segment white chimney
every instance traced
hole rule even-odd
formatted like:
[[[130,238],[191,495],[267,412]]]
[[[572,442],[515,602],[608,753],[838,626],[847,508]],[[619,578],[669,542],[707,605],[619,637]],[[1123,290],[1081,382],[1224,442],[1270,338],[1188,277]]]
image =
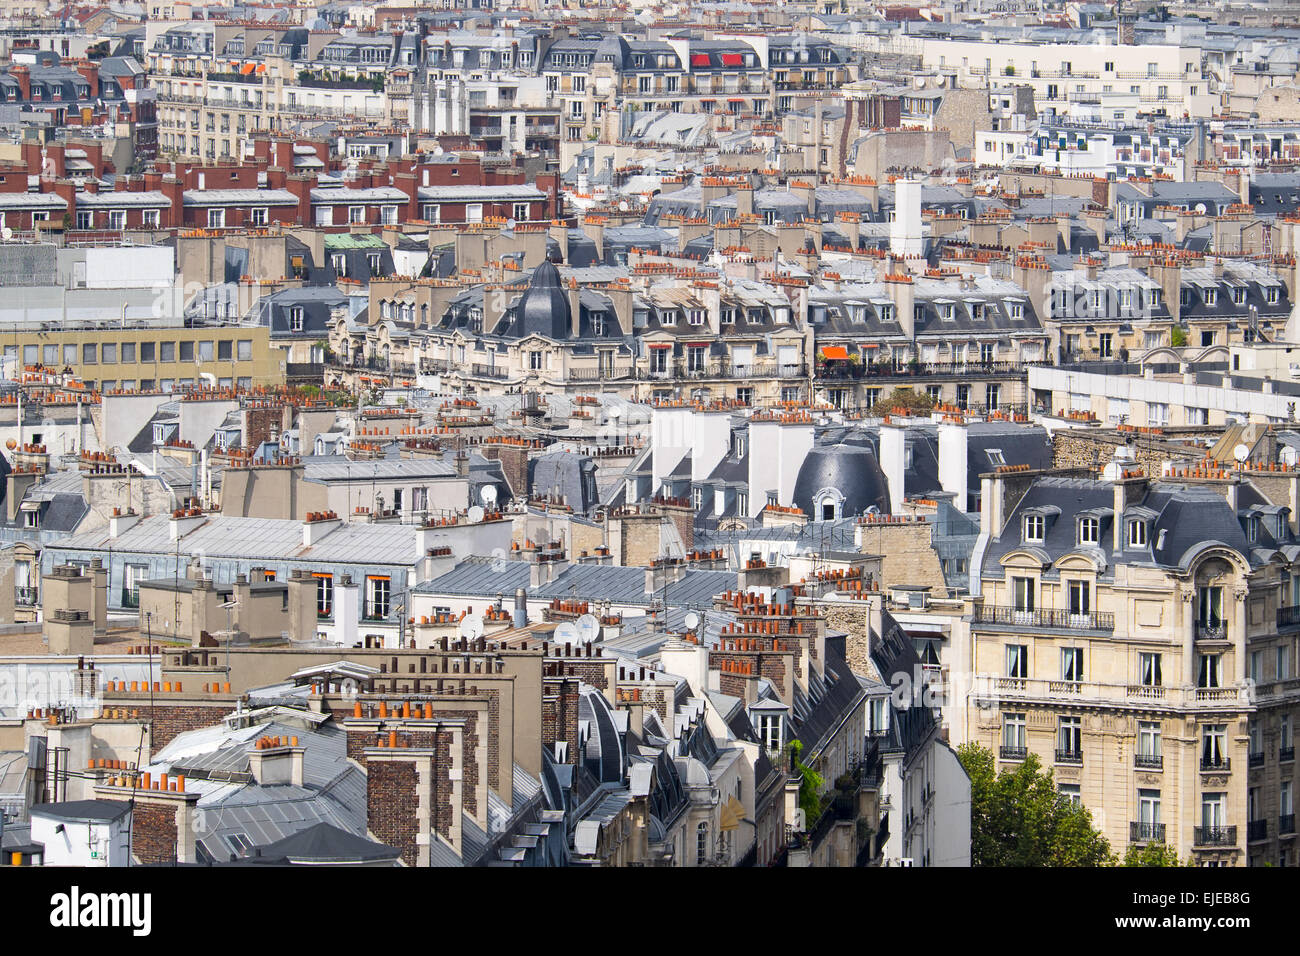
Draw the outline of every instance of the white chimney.
[[[895,183],[895,196],[894,219],[890,226],[890,250],[894,255],[916,257],[922,255],[921,182],[914,180],[899,179]]]

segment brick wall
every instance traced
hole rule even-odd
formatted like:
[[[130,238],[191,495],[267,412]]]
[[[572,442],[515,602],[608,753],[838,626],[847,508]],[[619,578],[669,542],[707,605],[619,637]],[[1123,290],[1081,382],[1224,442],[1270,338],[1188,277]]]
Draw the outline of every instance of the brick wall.
[[[153,804],[137,801],[133,813],[131,846],[133,855],[143,864],[155,863],[160,864],[173,862],[176,858],[178,839],[175,807],[164,804]]]
[[[578,760],[578,720],[579,680],[567,678],[546,678],[543,696],[542,731],[542,744],[553,752],[555,743],[562,740],[568,742],[570,763]]]
[[[371,833],[381,842],[399,849],[403,860],[409,867],[418,864],[417,835],[419,831],[419,803],[417,793],[417,772],[414,763],[375,763],[368,768],[367,795],[367,826]]]
[[[133,698],[131,702],[114,700],[108,701],[110,706],[122,705],[139,710],[141,719],[152,721],[152,744],[155,752],[165,746],[181,733],[218,724],[233,708],[227,704],[214,705],[192,704],[156,705],[151,708],[145,698],[143,705]]]

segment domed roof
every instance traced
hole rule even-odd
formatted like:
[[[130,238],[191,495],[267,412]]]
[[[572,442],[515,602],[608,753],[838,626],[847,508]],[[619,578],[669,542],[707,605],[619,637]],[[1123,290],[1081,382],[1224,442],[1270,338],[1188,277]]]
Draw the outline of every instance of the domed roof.
[[[568,299],[563,289],[559,273],[555,265],[549,261],[544,261],[535,268],[528,288],[516,306],[516,326],[521,337],[533,334],[538,334],[556,339],[568,338],[571,327],[571,315]]]
[[[807,455],[799,471],[793,493],[793,503],[815,520],[823,519],[824,492],[830,492],[830,498],[835,504],[834,518],[862,515],[873,506],[884,514],[890,511],[887,481],[871,447],[842,443],[828,446],[815,446]]]

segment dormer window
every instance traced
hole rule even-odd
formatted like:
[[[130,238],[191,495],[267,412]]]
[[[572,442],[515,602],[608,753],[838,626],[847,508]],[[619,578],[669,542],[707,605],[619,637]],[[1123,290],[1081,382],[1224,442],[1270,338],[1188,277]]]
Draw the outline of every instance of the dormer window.
[[[1128,523],[1128,547],[1136,549],[1146,548],[1148,539],[1146,522],[1141,519],[1131,519]]]
[[[1099,541],[1100,523],[1098,518],[1094,517],[1084,517],[1079,520],[1078,531],[1078,543],[1081,545],[1097,545]]]
[[[1251,516],[1246,519],[1245,525],[1246,535],[1249,542],[1253,543],[1257,541],[1258,537],[1260,522],[1259,517]]]
[[[1033,542],[1040,543],[1044,540],[1045,520],[1043,515],[1036,514],[1026,515],[1024,521],[1024,540],[1027,542]]]
[[[1275,287],[1270,287],[1265,290],[1265,301],[1269,304],[1276,304],[1279,300],[1279,290]]]
[[[1206,306],[1215,306],[1217,303],[1218,290],[1214,288],[1209,288],[1204,290],[1204,302]]]
[[[764,713],[759,715],[759,732],[765,748],[770,752],[780,752],[783,745],[783,722],[781,713]]]

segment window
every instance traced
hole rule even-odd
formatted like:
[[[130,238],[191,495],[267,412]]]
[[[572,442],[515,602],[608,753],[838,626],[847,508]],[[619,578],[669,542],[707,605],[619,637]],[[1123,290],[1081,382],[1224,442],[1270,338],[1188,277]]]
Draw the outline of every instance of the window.
[[[1068,586],[1068,604],[1070,617],[1081,618],[1088,618],[1091,613],[1090,601],[1091,595],[1091,583],[1087,581],[1069,581]]]
[[[193,362],[195,358],[195,343],[192,341],[179,341],[179,358],[181,362]]]
[[[214,358],[214,344],[212,340],[204,340],[198,342],[198,359],[202,362],[211,362]]]
[[[366,210],[364,206],[349,206],[348,211],[348,220],[349,224],[364,224],[366,221]]]
[[[1290,678],[1290,647],[1284,644],[1276,647],[1276,680],[1286,680]]]
[[[147,579],[148,573],[148,566],[139,564],[127,564],[124,568],[124,586],[122,601],[124,607],[139,608],[139,586],[141,581]]]
[[[483,219],[483,207],[481,203],[474,203],[465,205],[465,212],[466,222],[481,222]]]
[[[217,343],[217,359],[220,361],[231,361],[233,354],[233,342],[230,340],[222,340]],[[126,360],[124,355],[124,362]]]
[[[101,361],[106,364],[117,364],[117,343],[104,343],[101,347]]]
[[[109,212],[108,217],[109,229],[113,231],[123,231],[126,227],[126,212],[122,210],[114,210]]]
[[[1033,578],[1025,577],[1012,577],[1014,607],[1017,612],[1033,612],[1035,608],[1035,582]]]
[[[1079,520],[1078,535],[1078,540],[1080,545],[1097,545],[1099,541],[1099,519],[1095,517],[1084,517]]]
[[[1147,542],[1147,529],[1145,521],[1141,519],[1131,519],[1128,523],[1128,546],[1131,548],[1142,548],[1146,546]]]
[[[1202,826],[1211,833],[1206,836],[1216,834],[1225,826],[1226,818],[1226,793],[1204,793],[1202,797]]]
[[[1082,759],[1082,726],[1080,717],[1061,717],[1059,721],[1057,747],[1057,761],[1078,761]]]
[[[1025,713],[1009,713],[1004,715],[1003,730],[1003,757],[1024,757],[1026,749],[1026,728]]]
[[[1062,648],[1062,680],[1069,682],[1081,682],[1084,676],[1083,661],[1083,648]]]
[[[1216,768],[1225,766],[1227,762],[1226,741],[1226,724],[1213,724],[1202,726],[1202,751],[1201,764],[1203,768]]]
[[[166,363],[171,363],[176,361],[176,355],[175,342],[169,341],[160,343],[160,361]]]
[[[780,714],[761,714],[759,722],[760,734],[765,747],[770,751],[777,752],[781,750],[783,745],[782,728],[782,718]]]
[[[98,347],[92,343],[87,343],[82,346],[82,364],[96,364]]]
[[[237,359],[240,361],[252,361],[252,340],[238,340],[236,344],[237,348]]]
[[[530,370],[537,371],[543,369],[543,353],[539,350],[529,351]]]
[[[329,617],[332,613],[333,588],[332,581],[332,575],[326,574],[316,574],[317,588],[317,616],[323,618]]]
[[[1028,542],[1042,542],[1044,538],[1044,530],[1045,520],[1043,515],[1030,514],[1026,516],[1024,520],[1024,539]]]
[[[383,619],[388,617],[390,610],[391,583],[389,577],[373,576],[367,576],[367,602],[365,613],[366,619]]]
[[[294,307],[290,309],[290,328],[292,332],[302,332],[304,324],[304,311],[302,307]]]
[[[1156,828],[1160,826],[1161,807],[1160,790],[1140,789],[1138,803],[1139,821],[1145,829],[1143,835],[1146,839],[1154,839]]]
[[[1219,586],[1203,586],[1198,588],[1198,636],[1214,639],[1222,639],[1226,637],[1226,632],[1223,614],[1223,588]]]
[[[225,208],[210,208],[208,211],[208,228],[223,228],[225,225]]]
[[[93,229],[93,212],[89,211],[78,211],[76,214],[76,228],[79,230],[88,230]]]
[[[703,865],[709,856],[709,824],[706,822],[701,822],[697,827],[697,852],[696,856],[697,860],[697,864]]]
[[[1222,687],[1221,654],[1205,654],[1199,656],[1197,687],[1203,689],[1210,689]]]
[[[1008,645],[1006,649],[1007,653],[1007,677],[1022,679],[1028,679],[1028,645]]]
[[[1162,682],[1161,667],[1161,653],[1141,652],[1139,656],[1139,675],[1141,685],[1147,687],[1160,687]]]
[[[1161,725],[1159,721],[1139,721],[1136,754],[1139,758],[1146,758],[1145,766],[1160,766],[1157,762],[1162,756],[1161,743]]]
[[[124,342],[120,344],[120,354],[122,363],[136,363],[136,343],[132,342]]]

